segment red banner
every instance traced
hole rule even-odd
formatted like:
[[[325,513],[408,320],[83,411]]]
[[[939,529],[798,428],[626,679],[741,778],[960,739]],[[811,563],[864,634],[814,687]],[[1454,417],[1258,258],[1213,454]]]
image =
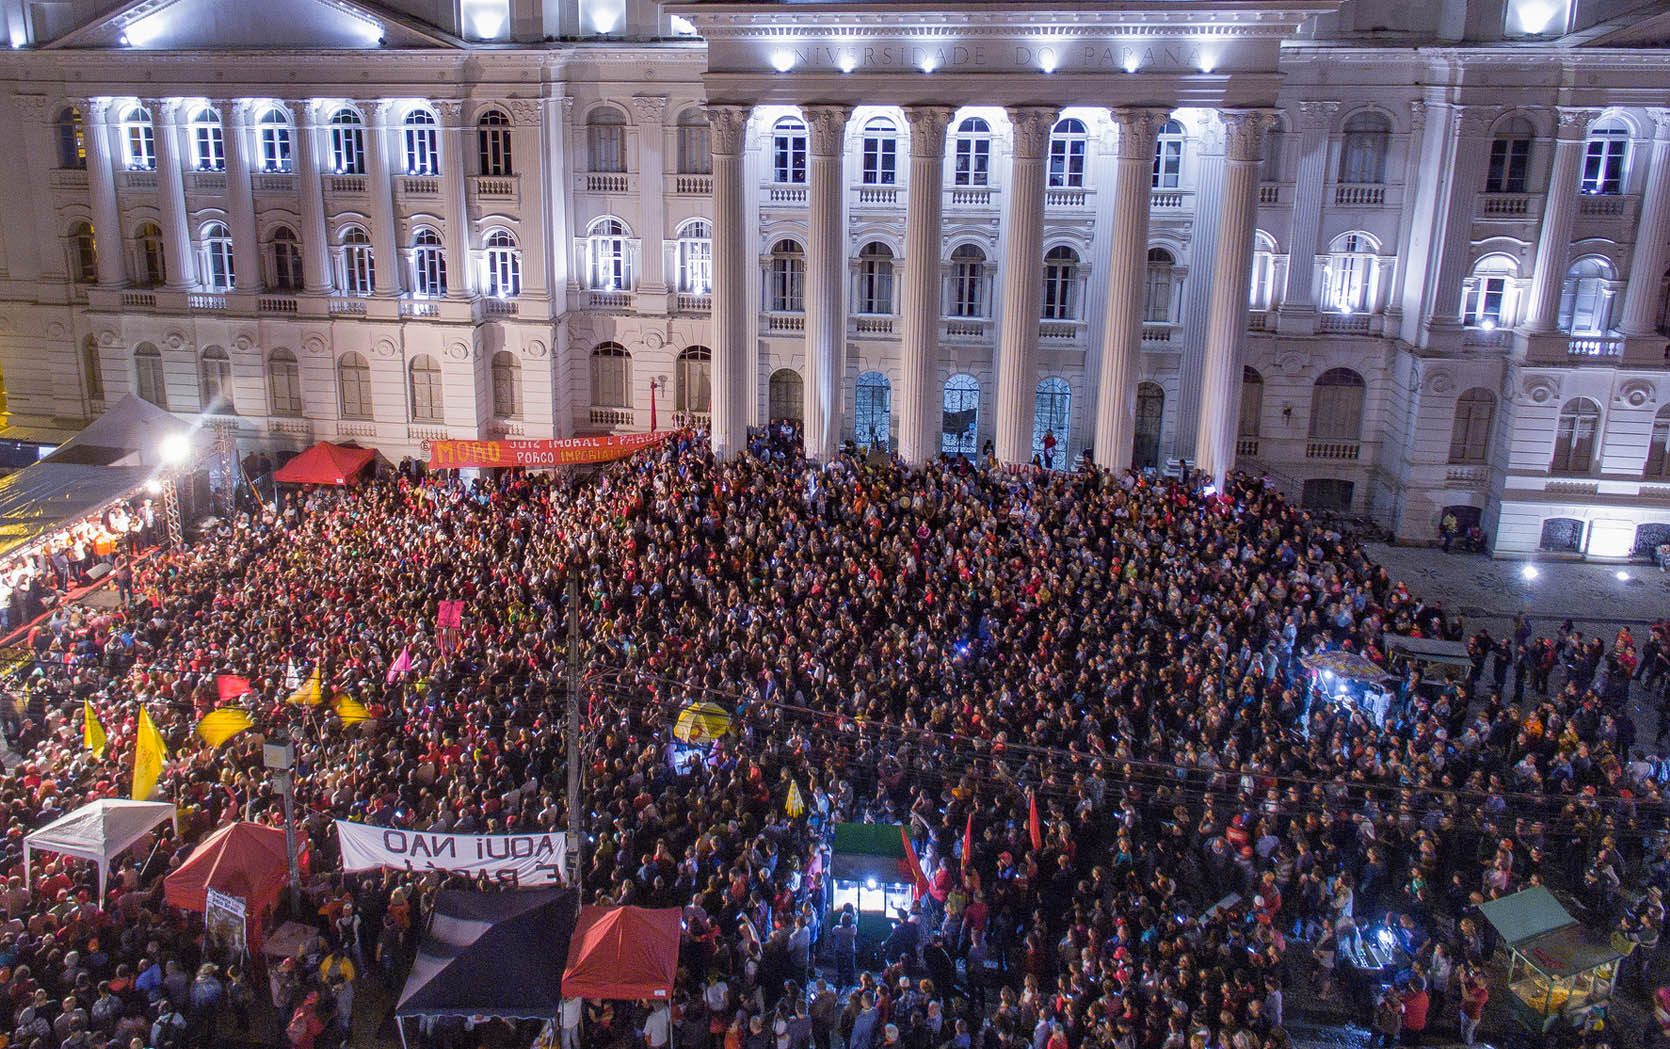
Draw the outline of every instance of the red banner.
[[[673,434],[669,431],[551,440],[470,441],[448,440],[430,442],[429,469],[505,467],[543,467],[607,462],[623,458],[637,451],[660,444]]]

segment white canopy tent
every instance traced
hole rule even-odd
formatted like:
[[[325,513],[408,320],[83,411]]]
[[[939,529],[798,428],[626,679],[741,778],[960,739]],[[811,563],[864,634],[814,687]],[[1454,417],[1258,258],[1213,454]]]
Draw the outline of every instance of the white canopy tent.
[[[32,853],[37,850],[54,852],[92,861],[98,865],[100,902],[104,899],[110,861],[142,838],[156,826],[173,818],[176,809],[172,803],[139,801],[123,799],[103,799],[89,803],[25,837],[25,861],[26,883],[32,884]]]

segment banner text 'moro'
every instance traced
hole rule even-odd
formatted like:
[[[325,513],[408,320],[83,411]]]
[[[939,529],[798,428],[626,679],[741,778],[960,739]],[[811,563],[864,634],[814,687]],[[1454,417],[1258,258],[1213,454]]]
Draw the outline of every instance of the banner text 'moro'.
[[[429,468],[434,469],[509,467],[542,467],[599,463],[623,458],[637,451],[657,445],[672,435],[669,431],[547,440],[467,441],[457,439],[430,442]]]

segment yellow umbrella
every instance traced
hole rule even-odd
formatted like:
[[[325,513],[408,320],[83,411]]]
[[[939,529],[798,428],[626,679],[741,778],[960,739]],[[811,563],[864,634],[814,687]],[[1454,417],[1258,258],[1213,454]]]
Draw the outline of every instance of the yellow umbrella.
[[[706,743],[728,733],[731,722],[730,715],[721,707],[711,701],[694,701],[681,708],[673,730],[676,738],[687,743]]]

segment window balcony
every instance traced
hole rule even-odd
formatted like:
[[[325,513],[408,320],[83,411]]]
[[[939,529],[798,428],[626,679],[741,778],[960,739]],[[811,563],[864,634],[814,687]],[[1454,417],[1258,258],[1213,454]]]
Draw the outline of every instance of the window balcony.
[[[49,183],[52,189],[60,191],[85,191],[89,185],[88,171],[84,168],[62,168],[49,171]]]
[[[988,337],[992,325],[989,319],[975,317],[950,317],[943,320],[945,337],[954,340],[983,339]]]
[[[360,298],[334,297],[328,301],[328,311],[330,315],[363,316],[367,311],[367,299]]]
[[[1578,198],[1578,215],[1588,218],[1622,218],[1633,214],[1636,197],[1632,195],[1608,194],[1581,194]]]
[[[260,296],[257,301],[257,310],[262,313],[285,314],[296,314],[299,310],[299,300],[292,296]]]
[[[777,312],[765,314],[765,328],[768,332],[779,333],[798,333],[804,331],[805,323],[804,313]]]
[[[479,314],[484,317],[513,317],[519,315],[519,302],[515,299],[490,297],[479,300]]]
[[[606,427],[625,427],[634,425],[634,413],[632,409],[613,407],[593,407],[589,409],[588,418],[591,425]]]
[[[1141,335],[1141,342],[1146,347],[1164,349],[1172,342],[1175,331],[1173,325],[1168,322],[1144,322]]]
[[[324,176],[324,186],[326,194],[331,197],[365,197],[368,192],[368,176],[361,174],[337,174]]]
[[[769,184],[764,188],[763,203],[776,206],[805,206],[808,199],[808,190],[804,185],[782,184]]]
[[[438,200],[441,195],[441,178],[432,176],[400,176],[396,183],[398,196],[404,200],[418,199],[423,200]]]
[[[888,315],[857,314],[852,316],[850,320],[852,333],[859,335],[893,335],[895,325],[895,317]]]
[[[1279,182],[1263,182],[1259,188],[1259,206],[1276,206],[1288,202],[1283,200],[1283,184]]]
[[[409,440],[421,443],[449,440],[449,433],[438,420],[429,426],[417,425],[408,425],[407,432]]]
[[[1255,458],[1259,455],[1260,445],[1260,439],[1255,436],[1238,438],[1236,444],[1236,455]]]
[[[904,205],[904,195],[899,186],[869,185],[860,185],[854,188],[854,205],[866,207],[896,207]]]
[[[1084,322],[1073,320],[1043,319],[1039,323],[1039,338],[1041,342],[1052,343],[1074,342],[1078,338]]]
[[[1524,193],[1485,193],[1479,197],[1479,214],[1483,217],[1505,219],[1526,219],[1539,217],[1540,210],[1536,205],[1537,199],[1535,195]]]
[[[1319,315],[1319,330],[1324,333],[1368,335],[1373,333],[1376,319],[1373,315],[1365,313],[1349,313],[1327,312]]]
[[[1258,332],[1272,332],[1276,330],[1277,322],[1277,317],[1275,309],[1259,308],[1254,308],[1249,311],[1247,327],[1249,331]]]
[[[676,297],[676,310],[681,313],[707,313],[711,312],[712,299],[710,294],[697,294],[679,293]]]
[[[292,196],[299,190],[297,176],[292,172],[261,172],[252,175],[252,188],[258,194]]]
[[[577,175],[578,188],[586,192],[609,194],[630,194],[633,190],[633,175],[623,172],[588,172]]]
[[[146,291],[123,291],[121,295],[121,305],[123,309],[139,309],[152,310],[156,308],[158,298],[154,292]]]
[[[190,309],[209,311],[225,311],[227,307],[227,296],[223,293],[195,293],[188,296],[188,305]]]
[[[594,308],[613,309],[629,309],[632,304],[632,293],[628,291],[600,291],[590,291],[588,297],[589,305]]]
[[[1467,347],[1486,348],[1498,348],[1510,346],[1513,340],[1512,330],[1505,328],[1493,328],[1469,327],[1463,331],[1463,345]]]
[[[974,187],[970,186],[954,186],[947,190],[947,205],[953,207],[986,207],[992,205],[996,196],[995,191],[989,186]]]
[[[399,315],[404,318],[421,319],[431,319],[440,317],[440,301],[429,299],[402,299],[399,304]]]
[[[1575,361],[1586,361],[1615,359],[1621,357],[1625,342],[1624,338],[1608,335],[1575,335],[1570,338],[1568,345],[1568,357]]]
[[[1306,447],[1306,459],[1336,461],[1357,461],[1360,456],[1360,441],[1308,441]]]
[[[1061,210],[1085,208],[1089,205],[1090,199],[1087,190],[1081,187],[1063,187],[1045,188],[1045,206],[1047,210]]]
[[[132,192],[146,192],[155,191],[158,187],[158,174],[154,171],[138,170],[140,171],[118,171],[117,176],[117,185],[120,190]]]
[[[1482,465],[1452,465],[1447,468],[1444,482],[1447,487],[1470,488],[1481,487],[1489,478],[1489,467]]]
[[[1335,187],[1334,204],[1339,206],[1356,207],[1380,207],[1386,205],[1388,197],[1385,184],[1340,184]]]
[[[517,206],[519,202],[519,176],[498,176],[474,175],[467,178],[467,188],[469,199],[472,204],[490,203]]]
[[[342,419],[338,421],[335,428],[339,437],[374,438],[378,436],[377,425],[369,419],[357,420]]]
[[[1151,210],[1174,211],[1184,208],[1188,198],[1193,195],[1177,189],[1166,189],[1151,191]]]
[[[224,194],[227,188],[227,174],[223,171],[191,171],[186,174],[186,190],[188,194]]]
[[[675,195],[686,196],[709,196],[712,192],[712,176],[708,174],[676,174],[673,179],[673,186]]]

